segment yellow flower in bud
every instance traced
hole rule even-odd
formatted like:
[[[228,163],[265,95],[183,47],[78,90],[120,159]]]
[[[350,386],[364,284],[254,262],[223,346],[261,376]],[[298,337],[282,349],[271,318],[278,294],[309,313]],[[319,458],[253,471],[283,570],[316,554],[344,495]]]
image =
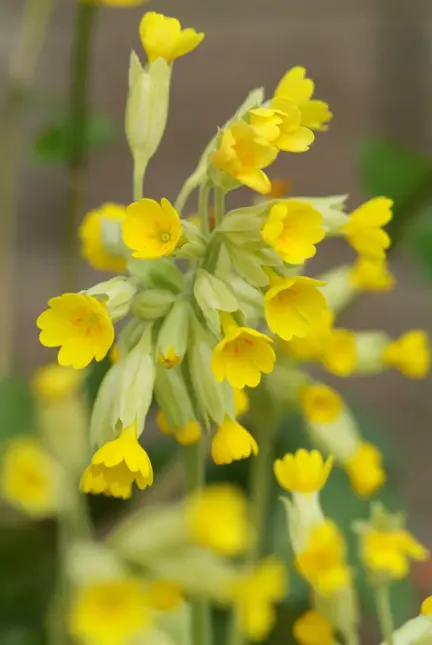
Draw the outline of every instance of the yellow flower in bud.
[[[321,490],[325,484],[329,476],[333,463],[333,458],[330,456],[324,461],[321,454],[317,450],[313,450],[309,452],[303,449],[298,449],[295,454],[288,453],[281,459],[274,460],[274,472],[277,480],[281,487],[288,491],[304,493],[311,493]]]
[[[318,288],[323,284],[321,281],[306,277],[297,277],[276,279],[265,295],[264,304],[265,317],[270,330],[284,340],[289,341],[295,336],[302,337],[307,336],[323,317],[327,309],[326,300]]]
[[[348,330],[339,328],[333,329],[323,343],[321,358],[322,363],[328,371],[338,376],[349,376],[355,369],[357,362],[357,347],[355,334]]]
[[[90,645],[126,645],[148,629],[151,621],[150,608],[147,594],[141,582],[133,577],[124,579],[106,580],[91,583],[77,589],[73,595],[68,617],[68,631],[77,641]]]
[[[295,621],[293,627],[293,635],[295,640],[301,645],[333,645],[335,641],[335,637],[334,630],[330,623],[321,614],[314,610],[308,610]]]
[[[201,42],[206,34],[198,33],[193,28],[182,29],[180,22],[175,18],[168,17],[155,12],[147,12],[142,19],[139,28],[140,38],[150,64],[158,58],[162,58],[169,62],[194,50]]]
[[[86,469],[81,479],[80,487],[83,492],[97,494],[102,493],[106,495],[126,499],[131,496],[133,481],[142,490],[153,483],[153,469],[148,455],[138,442],[136,425],[134,424],[122,430],[120,436],[102,446],[94,455],[91,463]]]
[[[319,595],[328,596],[339,591],[349,583],[351,576],[350,571],[346,564],[346,547],[343,536],[335,524],[329,520],[314,527],[304,550],[296,556],[295,565],[297,570],[309,583]]]
[[[126,269],[126,259],[112,254],[104,248],[103,233],[103,227],[104,221],[117,223],[120,225],[124,220],[126,213],[126,207],[113,203],[105,203],[98,209],[88,212],[85,216],[79,228],[79,236],[81,243],[81,254],[91,267],[97,270],[107,271],[111,271],[115,273],[124,273]]]
[[[312,99],[315,87],[314,82],[306,77],[306,70],[302,67],[294,67],[287,72],[282,79],[276,89],[275,93],[275,97],[285,97],[289,99],[301,110],[301,124],[304,126],[313,130],[324,131],[328,129],[327,122],[332,119],[332,113],[330,112],[328,104],[320,100]]]
[[[182,226],[178,213],[167,199],[163,198],[160,205],[153,199],[142,199],[128,206],[123,224],[123,240],[127,247],[131,249],[133,257],[144,259],[153,259],[169,255],[173,253],[182,235]]]
[[[395,279],[389,270],[388,265],[384,260],[371,260],[367,258],[359,257],[352,268],[350,275],[350,281],[353,286],[360,291],[381,292],[386,292],[391,290],[395,284]]]
[[[258,454],[258,446],[252,435],[242,426],[237,422],[232,420],[227,417],[222,424],[217,429],[212,441],[211,452],[213,460],[217,465],[228,464],[238,460],[248,458],[249,456]]]
[[[252,641],[261,641],[266,638],[274,624],[276,617],[275,604],[282,599],[285,593],[286,583],[285,569],[281,562],[274,559],[269,558],[260,562],[254,570],[246,572],[237,578],[232,584],[230,594],[241,631]]]
[[[37,320],[37,325],[41,331],[39,338],[42,345],[49,347],[61,347],[58,353],[58,363],[63,366],[70,366],[76,369],[87,367],[92,360],[101,361],[107,354],[114,340],[114,328],[107,311],[105,305],[92,296],[79,293],[69,293],[49,299],[48,303],[50,308],[42,313]]]
[[[367,497],[374,494],[383,485],[386,480],[386,474],[382,466],[382,456],[377,447],[366,442],[361,442],[355,452],[345,464],[345,468],[350,480],[353,489],[360,497]]]
[[[199,441],[201,437],[201,427],[198,421],[194,420],[189,420],[185,427],[172,429],[169,424],[164,413],[160,409],[156,416],[156,423],[160,431],[168,436],[172,436],[182,445],[191,445]]]
[[[271,101],[270,107],[261,107],[250,110],[250,123],[255,129],[259,137],[261,137],[270,144],[283,151],[290,152],[303,152],[308,150],[315,138],[313,132],[305,127],[301,126],[301,113],[298,107],[293,104],[290,100],[283,97],[275,98]]]
[[[417,379],[421,379],[426,377],[430,368],[430,349],[428,336],[423,330],[413,330],[404,334],[398,339],[388,344],[384,350],[383,355],[383,361],[388,366],[398,370],[404,375],[410,378]]]
[[[148,591],[149,602],[152,608],[157,611],[173,611],[180,606],[184,599],[182,591],[179,585],[174,581],[162,579],[158,579],[151,582]]]
[[[263,238],[285,262],[292,264],[302,264],[305,260],[314,256],[316,252],[316,244],[323,240],[325,233],[322,216],[310,205],[300,201],[295,200],[274,205],[271,209],[261,232]]]
[[[32,382],[32,387],[36,397],[43,401],[48,402],[58,401],[69,397],[78,391],[83,381],[81,373],[71,368],[59,366],[57,363],[50,363],[37,369],[33,375]]]
[[[227,484],[214,484],[207,487],[201,492],[189,498],[186,504],[186,519],[191,538],[199,545],[212,550],[223,555],[234,556],[241,554],[247,546],[250,535],[250,531],[247,519],[247,505],[243,494],[237,489]]]
[[[235,412],[236,419],[242,416],[248,412],[250,407],[250,403],[249,398],[247,392],[243,389],[234,389],[233,392]]]
[[[432,596],[430,596],[424,600],[421,606],[421,612],[422,614],[427,616],[432,617]]]
[[[180,364],[183,358],[182,356],[178,356],[175,352],[173,347],[171,345],[165,353],[159,352],[158,359],[161,364],[168,369]]]
[[[307,419],[313,422],[321,424],[330,423],[339,417],[343,409],[343,403],[341,398],[337,392],[329,386],[322,384],[313,384],[302,387],[300,391],[300,401],[303,413]]]
[[[284,343],[284,347],[290,355],[300,360],[317,360],[321,358],[325,344],[331,333],[334,320],[334,313],[328,308],[324,313],[322,319],[312,326],[307,336],[303,338],[298,338],[294,337],[291,341]]]
[[[385,256],[385,251],[390,245],[390,236],[381,228],[389,223],[392,217],[392,208],[393,204],[392,200],[385,197],[377,197],[368,201],[352,212],[348,222],[342,226],[342,230],[349,243],[361,256],[375,261],[384,260]]]
[[[362,558],[365,565],[371,573],[387,577],[391,579],[400,579],[406,576],[409,571],[409,560],[423,561],[427,560],[429,556],[429,551],[420,543],[416,540],[412,534],[407,531],[402,529],[386,530],[378,530],[373,528],[369,530],[363,535],[362,544]]]
[[[276,158],[278,154],[278,149],[269,144],[265,140],[258,136],[254,128],[249,124],[239,121],[223,131],[218,150],[212,154],[212,161],[215,166],[239,182],[262,194],[268,193],[272,187],[269,179],[262,169],[270,165]]]
[[[292,186],[292,182],[288,179],[276,178],[271,180],[271,187],[270,191],[267,195],[267,199],[277,199],[285,197],[290,191]]]

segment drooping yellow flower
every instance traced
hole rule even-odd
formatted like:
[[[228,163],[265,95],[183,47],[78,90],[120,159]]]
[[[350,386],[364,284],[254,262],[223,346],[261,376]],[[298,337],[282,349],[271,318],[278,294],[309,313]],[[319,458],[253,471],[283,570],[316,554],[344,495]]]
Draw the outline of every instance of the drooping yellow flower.
[[[343,409],[343,403],[341,398],[337,392],[329,386],[322,384],[313,384],[302,387],[300,393],[300,401],[303,413],[308,420],[321,424],[330,423],[339,417]]]
[[[421,608],[421,613],[424,615],[432,617],[432,596],[428,596],[422,603]]]
[[[160,579],[156,579],[151,582],[148,589],[149,602],[152,608],[157,611],[173,611],[178,608],[183,601],[184,597],[182,590],[178,584],[172,580]]]
[[[333,645],[335,641],[334,636],[334,630],[330,623],[326,620],[324,616],[314,610],[308,610],[295,621],[293,627],[293,635],[295,640],[301,645]]]
[[[182,29],[181,25],[178,19],[165,16],[155,12],[147,12],[142,19],[139,28],[140,38],[150,64],[158,58],[164,58],[168,63],[194,50],[201,42],[206,34],[198,33],[193,28]]]
[[[382,455],[376,446],[366,442],[361,442],[356,451],[344,465],[354,491],[361,497],[367,497],[374,494],[383,485],[386,480],[386,474],[382,465]]]
[[[217,465],[228,464],[238,460],[248,458],[249,456],[258,454],[258,446],[252,435],[241,425],[237,422],[227,417],[221,425],[217,429],[212,441],[211,450],[212,459]]]
[[[255,130],[251,125],[241,121],[234,124],[223,131],[218,150],[212,154],[212,161],[215,166],[239,182],[262,194],[268,193],[272,187],[269,179],[262,169],[270,165],[276,158],[278,154],[278,149],[269,144],[265,140],[258,136]]]
[[[324,131],[328,129],[326,123],[332,119],[332,113],[330,112],[328,104],[320,100],[312,99],[315,87],[314,82],[306,77],[306,70],[302,67],[294,67],[286,73],[278,85],[275,92],[275,97],[286,97],[300,109],[301,113],[301,125],[313,130]]]
[[[55,512],[58,503],[59,483],[58,473],[55,465],[49,456],[34,439],[22,437],[11,442],[5,449],[2,460],[1,481],[1,496],[12,505],[35,517],[43,517],[48,516]]]
[[[168,369],[180,364],[183,358],[182,356],[178,356],[175,352],[172,346],[164,353],[159,352],[158,359],[161,364]]]
[[[232,316],[222,312],[220,316],[225,336],[216,346],[213,351],[211,368],[217,381],[222,382],[225,378],[234,389],[242,389],[246,386],[255,388],[260,382],[262,373],[270,373],[273,369],[276,357],[272,344],[272,339],[266,335],[251,328],[237,326]]]
[[[346,547],[343,536],[335,524],[329,520],[314,527],[304,550],[296,556],[295,565],[299,573],[306,579],[316,592],[324,596],[330,595],[339,591],[349,583],[351,575],[350,571],[346,564]]]
[[[239,490],[227,484],[214,484],[207,487],[201,492],[188,499],[186,506],[186,520],[191,539],[201,546],[221,554],[229,556],[236,556],[244,551],[250,538],[250,530],[247,518],[247,507],[245,498]]]
[[[288,152],[306,152],[315,139],[313,132],[301,125],[301,113],[298,107],[293,104],[289,99],[283,97],[275,98],[271,101],[270,107],[261,107],[250,110],[250,123],[255,129],[259,137],[261,137],[271,145],[275,146],[277,149]]]
[[[274,559],[269,558],[260,562],[254,570],[244,573],[233,582],[231,592],[233,604],[240,628],[245,635],[253,641],[261,641],[266,638],[274,624],[276,616],[275,604],[283,598],[286,585],[285,570],[281,562]]]
[[[426,377],[430,368],[430,349],[428,335],[422,330],[413,330],[404,334],[399,338],[386,346],[383,353],[383,360],[387,366],[398,370],[404,375],[410,378],[417,379],[421,379]]]
[[[233,392],[235,412],[236,419],[242,416],[248,412],[250,407],[250,403],[248,395],[245,389],[234,389]]]
[[[74,394],[80,387],[83,381],[81,373],[71,368],[59,366],[57,363],[51,363],[42,366],[35,371],[32,380],[32,386],[36,397],[42,401],[49,402],[62,400]]]
[[[109,271],[116,273],[124,273],[126,269],[126,261],[123,257],[112,254],[105,248],[103,234],[103,221],[121,224],[125,218],[126,212],[126,207],[113,203],[105,203],[98,209],[92,210],[86,214],[79,228],[79,235],[81,243],[81,253],[85,260],[96,270]]]
[[[323,317],[327,309],[326,300],[318,288],[324,283],[314,279],[300,276],[276,279],[265,295],[264,307],[265,317],[270,330],[284,340],[289,341],[295,336],[300,337],[306,337]]]
[[[50,347],[61,347],[58,353],[58,363],[64,367],[70,366],[76,369],[81,369],[87,366],[92,360],[101,361],[107,354],[114,340],[114,328],[107,311],[105,305],[92,296],[79,293],[68,293],[48,300],[49,309],[43,312],[37,319],[37,325],[41,331],[39,338],[43,346]]]
[[[379,292],[386,292],[391,290],[395,284],[395,279],[389,269],[385,260],[377,260],[373,261],[369,259],[360,256],[356,261],[350,273],[350,281],[356,289],[360,291]]]
[[[274,205],[271,209],[261,232],[263,238],[285,262],[292,264],[302,264],[305,260],[314,256],[316,252],[316,244],[323,240],[325,233],[322,216],[310,205],[300,201],[295,200]]]
[[[409,571],[409,560],[423,561],[429,558],[429,551],[420,543],[416,540],[412,534],[407,531],[402,529],[388,530],[378,530],[373,528],[367,531],[362,537],[361,550],[364,563],[371,573],[387,577],[391,579],[400,579],[406,576]]]
[[[123,223],[123,240],[127,247],[133,251],[133,257],[144,259],[152,259],[169,255],[173,253],[182,235],[182,226],[178,213],[167,199],[162,198],[160,205],[153,199],[142,199],[128,206],[125,219]]]
[[[381,228],[389,223],[392,217],[392,208],[393,204],[392,200],[385,197],[375,197],[362,205],[350,214],[349,221],[341,228],[349,243],[362,257],[367,258],[373,261],[381,261],[385,259],[385,251],[390,245],[390,236]]]
[[[355,369],[357,362],[357,347],[355,334],[349,330],[339,328],[333,329],[324,341],[321,356],[321,360],[325,368],[330,372],[338,376],[349,376]]]
[[[134,578],[119,579],[98,581],[79,588],[74,593],[68,617],[68,630],[71,636],[86,645],[126,645],[148,629],[151,623],[151,617],[148,596],[141,582]]]
[[[164,413],[159,409],[156,416],[156,422],[159,429],[162,433],[173,437],[182,445],[191,445],[199,441],[201,437],[201,427],[198,421],[191,419],[182,429],[181,427],[173,429],[169,424]]]
[[[131,496],[133,481],[141,490],[153,484],[153,469],[148,455],[138,442],[136,426],[134,424],[122,430],[119,437],[105,444],[94,454],[92,461],[83,474],[80,486],[83,492],[96,494],[103,493],[110,496],[126,499]]]
[[[334,320],[334,313],[328,308],[324,313],[322,319],[312,326],[307,336],[303,338],[292,338],[291,341],[285,343],[284,347],[289,354],[298,359],[304,361],[321,359],[325,345],[331,333]]]
[[[303,449],[298,449],[295,454],[288,453],[281,459],[274,460],[274,472],[277,480],[281,487],[290,492],[310,493],[318,491],[322,489],[326,482],[330,473],[333,463],[333,458],[330,456],[324,461],[321,454],[315,449],[309,452]]]

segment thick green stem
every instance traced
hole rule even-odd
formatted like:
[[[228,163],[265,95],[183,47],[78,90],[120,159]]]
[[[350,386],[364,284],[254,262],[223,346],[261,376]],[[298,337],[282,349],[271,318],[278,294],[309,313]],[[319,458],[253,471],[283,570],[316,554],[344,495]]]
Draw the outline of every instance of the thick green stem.
[[[377,611],[381,632],[386,645],[394,645],[393,631],[394,631],[393,619],[391,610],[389,592],[389,586],[385,584],[375,588],[375,594],[377,606]]]
[[[208,236],[210,232],[208,205],[210,189],[210,185],[207,183],[201,184],[199,195],[198,206],[199,216],[201,224],[201,229],[204,235]]]
[[[215,227],[219,226],[222,222],[225,210],[225,194],[221,188],[214,188],[214,207],[215,223]]]
[[[79,2],[77,8],[75,35],[71,61],[70,91],[69,104],[69,127],[68,140],[69,148],[66,211],[62,255],[61,287],[63,291],[73,291],[77,288],[79,255],[77,230],[83,214],[88,151],[87,146],[88,111],[88,98],[90,63],[91,52],[97,9],[96,5]]]

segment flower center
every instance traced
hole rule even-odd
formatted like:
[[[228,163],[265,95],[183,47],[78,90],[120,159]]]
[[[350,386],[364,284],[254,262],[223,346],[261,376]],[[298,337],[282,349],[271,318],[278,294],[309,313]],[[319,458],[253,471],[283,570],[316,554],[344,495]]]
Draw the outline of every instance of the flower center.
[[[170,241],[171,237],[170,233],[166,231],[160,233],[160,239],[162,243],[166,243]]]

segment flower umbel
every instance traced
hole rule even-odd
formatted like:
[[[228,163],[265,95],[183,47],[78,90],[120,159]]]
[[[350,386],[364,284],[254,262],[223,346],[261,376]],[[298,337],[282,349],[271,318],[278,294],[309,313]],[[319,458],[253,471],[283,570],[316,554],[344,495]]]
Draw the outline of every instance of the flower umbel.
[[[92,210],[86,214],[79,228],[79,235],[81,242],[81,253],[93,269],[105,271],[111,271],[115,273],[123,273],[126,268],[126,261],[123,257],[110,253],[106,248],[106,241],[104,242],[103,228],[104,223],[121,225],[126,215],[126,207],[113,203],[105,203],[98,209]]]
[[[238,460],[248,458],[249,456],[258,454],[258,446],[255,440],[247,430],[237,422],[227,417],[221,426],[219,426],[212,440],[211,452],[213,460],[218,465],[231,463]]]
[[[164,58],[168,63],[192,51],[200,44],[204,37],[204,33],[197,33],[193,28],[182,29],[180,22],[175,18],[168,17],[155,12],[147,12],[142,19],[140,25],[139,29],[141,41],[150,63],[154,61],[158,58]]]
[[[325,484],[331,471],[333,461],[332,457],[328,457],[326,461],[324,461],[321,454],[316,450],[309,452],[303,449],[299,449],[295,454],[288,453],[281,459],[277,459],[274,463],[274,473],[279,484],[287,491],[305,493],[311,493],[321,490]]]
[[[144,259],[152,259],[169,255],[173,253],[182,235],[182,227],[178,213],[167,199],[163,198],[160,205],[153,199],[142,199],[128,206],[123,224],[123,240],[127,247],[131,249],[133,257]]]

